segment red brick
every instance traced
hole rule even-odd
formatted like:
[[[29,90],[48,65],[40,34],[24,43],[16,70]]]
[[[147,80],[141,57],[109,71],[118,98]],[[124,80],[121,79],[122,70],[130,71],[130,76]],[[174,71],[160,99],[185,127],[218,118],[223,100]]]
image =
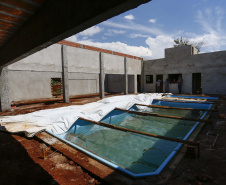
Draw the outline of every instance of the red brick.
[[[57,43],[59,44],[66,45],[79,48],[87,49],[89,50],[101,52],[115,55],[120,56],[131,58],[139,60],[143,60],[142,59],[141,57],[138,57],[122,53],[108,50],[100,48],[99,48],[92,46],[84,45],[77,43],[72,42],[64,40],[61,41]]]

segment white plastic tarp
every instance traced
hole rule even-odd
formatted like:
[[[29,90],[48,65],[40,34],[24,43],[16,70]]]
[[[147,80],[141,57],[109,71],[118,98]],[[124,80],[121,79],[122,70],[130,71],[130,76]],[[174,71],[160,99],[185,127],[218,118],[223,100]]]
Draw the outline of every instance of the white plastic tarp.
[[[115,96],[103,99],[99,101],[82,105],[74,105],[66,107],[51,109],[42,110],[31,113],[21,115],[9,116],[0,116],[0,130],[4,130],[13,133],[24,132],[28,137],[32,137],[37,133],[41,131],[46,129],[56,134],[61,134],[67,131],[71,126],[79,117],[95,121],[100,121],[101,119],[115,108],[128,109],[136,103],[148,105],[152,103],[153,99],[161,99],[163,94],[151,93],[147,93],[149,94],[129,95]]]

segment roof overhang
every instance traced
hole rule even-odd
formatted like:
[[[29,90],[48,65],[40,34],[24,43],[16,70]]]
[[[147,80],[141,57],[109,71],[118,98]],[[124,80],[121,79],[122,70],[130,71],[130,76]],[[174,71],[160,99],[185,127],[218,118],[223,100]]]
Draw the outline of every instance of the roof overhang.
[[[84,0],[79,1],[71,0],[0,0],[0,66],[4,67],[24,58],[29,55],[60,41],[70,36],[80,32],[90,27],[117,15],[131,9],[135,8],[144,3],[151,1],[152,0]]]

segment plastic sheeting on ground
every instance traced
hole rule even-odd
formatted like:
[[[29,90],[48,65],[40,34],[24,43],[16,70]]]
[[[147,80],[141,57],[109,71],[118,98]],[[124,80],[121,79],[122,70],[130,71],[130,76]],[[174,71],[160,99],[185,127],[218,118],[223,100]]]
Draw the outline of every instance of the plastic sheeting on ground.
[[[117,107],[117,108],[128,109],[136,103],[148,105],[152,103],[153,99],[161,99],[163,94],[151,93],[146,94],[132,95],[112,96],[114,97],[105,98],[99,101],[82,105],[74,105],[66,107],[42,110],[27,114],[11,116],[0,116],[0,130],[4,130],[13,133],[24,132],[28,137],[32,137],[37,133],[41,131],[46,129],[56,134],[61,134],[67,131],[71,126],[79,117],[91,120],[98,121],[102,119],[106,115],[110,112]]]

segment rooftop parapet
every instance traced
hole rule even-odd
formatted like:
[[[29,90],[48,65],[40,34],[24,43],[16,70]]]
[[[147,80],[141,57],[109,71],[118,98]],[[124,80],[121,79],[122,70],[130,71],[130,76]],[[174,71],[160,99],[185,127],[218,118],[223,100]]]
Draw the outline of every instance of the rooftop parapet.
[[[171,48],[166,48],[165,51],[165,58],[182,58],[197,54],[197,50],[194,46],[190,45],[185,45],[183,46]]]

